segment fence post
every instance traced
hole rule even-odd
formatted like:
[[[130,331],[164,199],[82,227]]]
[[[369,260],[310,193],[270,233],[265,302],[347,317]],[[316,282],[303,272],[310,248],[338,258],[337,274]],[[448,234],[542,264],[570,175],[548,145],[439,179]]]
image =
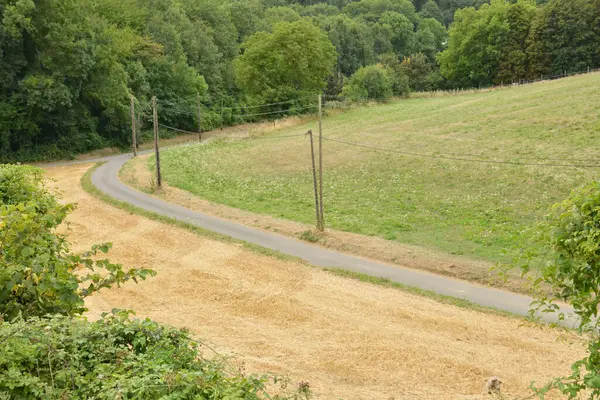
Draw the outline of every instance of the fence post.
[[[321,218],[320,214],[319,197],[317,182],[316,166],[315,157],[313,138],[313,133],[311,129],[307,133],[310,137],[311,154],[312,164],[313,179],[314,189],[315,202],[316,222],[317,229],[321,230],[320,229],[320,224]]]
[[[135,100],[133,95],[131,95],[130,98],[131,123],[132,129],[132,140],[133,156],[136,158],[137,154],[136,123],[135,116]]]
[[[152,99],[153,115],[154,135],[155,149],[156,167],[156,171],[157,185],[159,189],[162,185],[160,164],[159,145],[158,119],[157,108],[157,100],[155,95]]]
[[[320,220],[320,230],[323,231],[324,229],[323,190],[323,151],[322,147],[323,143],[322,118],[322,95],[319,93],[318,100],[319,128],[319,190]]]

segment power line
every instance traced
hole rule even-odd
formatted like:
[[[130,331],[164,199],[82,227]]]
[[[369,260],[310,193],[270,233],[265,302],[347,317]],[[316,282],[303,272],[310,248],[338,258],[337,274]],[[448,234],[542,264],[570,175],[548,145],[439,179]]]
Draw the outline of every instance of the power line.
[[[535,157],[521,156],[520,159],[522,160],[537,161],[562,161],[572,163],[596,163],[600,161],[599,159],[583,159],[563,158]],[[485,155],[480,154],[458,153],[450,152],[452,153],[446,153],[446,155],[460,157],[485,157]],[[345,135],[345,137],[362,133],[357,131]],[[381,145],[396,144],[392,141],[385,143],[375,143]],[[337,137],[333,137],[329,136],[330,139],[337,139]]]
[[[304,99],[316,97],[317,96],[306,96],[290,100],[272,103],[263,104],[259,105],[246,106],[230,107],[225,107],[224,109],[234,110],[237,109],[250,109],[259,108],[276,105],[290,104],[291,103],[297,102]]]
[[[230,116],[231,118],[236,117],[250,117],[270,115],[278,114],[291,113],[297,111],[303,111],[317,108],[316,104],[311,106],[303,107],[291,109],[274,111],[261,113],[241,114],[233,114]],[[172,112],[177,114],[195,117],[196,115],[195,113],[183,109],[177,108],[170,106],[165,107],[164,105],[165,111]],[[231,108],[223,108],[223,110],[227,110]]]
[[[292,99],[284,101],[278,102],[255,105],[251,105],[232,107],[223,107],[222,110],[239,110],[260,108],[265,107],[277,105],[289,104],[303,100],[308,98],[312,98],[317,96],[304,96],[296,99]],[[190,107],[194,106],[190,103],[180,103],[182,102],[177,103],[166,100],[159,100],[159,104],[163,104],[175,108]],[[205,107],[210,109],[210,107],[206,106]]]
[[[248,137],[251,139],[271,139],[288,138],[304,136],[306,136],[306,133],[301,133],[303,134],[284,135],[276,136],[262,136]]]
[[[180,129],[159,123],[158,125],[166,129],[175,131],[188,134],[192,134],[196,135],[199,133],[197,132],[193,132]]]
[[[443,156],[405,151],[376,147],[368,144],[348,142],[343,141],[327,137],[323,137],[323,139],[347,145],[365,148],[373,150],[399,154],[426,158],[459,161],[487,164],[520,165],[518,166],[535,166],[558,167],[592,168],[600,168],[600,164],[589,165],[573,164],[563,164],[541,163],[528,163],[517,161],[495,160],[472,159],[466,158]]]
[[[311,106],[304,107],[293,109],[295,110],[281,110],[269,112],[262,113],[246,114],[232,114],[231,117],[245,117],[260,116],[277,114],[288,113],[295,111],[301,111],[318,108],[315,104]]]

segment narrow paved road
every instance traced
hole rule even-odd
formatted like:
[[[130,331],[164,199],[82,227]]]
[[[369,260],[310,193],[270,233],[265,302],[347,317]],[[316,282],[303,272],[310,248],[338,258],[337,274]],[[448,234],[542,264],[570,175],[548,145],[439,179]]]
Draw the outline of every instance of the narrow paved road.
[[[193,224],[199,227],[303,259],[313,265],[321,267],[333,267],[389,279],[396,282],[453,297],[467,300],[480,305],[510,312],[525,316],[532,301],[530,297],[453,279],[424,272],[378,262],[330,250],[319,246],[306,243],[289,237],[252,228],[233,222],[196,212],[177,205],[171,204],[128,187],[119,180],[117,175],[122,166],[130,159],[132,155],[120,155],[101,159],[107,163],[96,169],[91,178],[93,184],[100,190],[111,197],[131,204],[143,209]],[[553,314],[541,317],[548,322],[555,322],[557,317]],[[566,306],[563,311],[571,312]]]

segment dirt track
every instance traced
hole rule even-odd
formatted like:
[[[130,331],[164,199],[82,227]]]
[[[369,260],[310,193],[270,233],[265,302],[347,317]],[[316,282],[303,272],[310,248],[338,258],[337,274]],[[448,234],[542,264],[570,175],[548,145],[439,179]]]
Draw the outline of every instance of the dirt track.
[[[89,300],[90,313],[93,317],[114,307],[135,309],[138,313],[172,325],[185,326],[223,353],[236,354],[250,372],[272,371],[310,382],[316,398],[379,399],[453,399],[478,398],[488,377],[498,375],[502,377],[510,393],[526,394],[530,380],[541,382],[569,371],[568,367],[582,352],[579,345],[570,343],[556,331],[520,325],[521,321],[477,313],[403,293],[333,276],[316,269],[255,254],[236,245],[222,243],[199,237],[187,231],[145,219],[114,208],[90,196],[79,187],[79,179],[88,166],[77,166],[50,168],[49,175],[57,180],[66,201],[78,203],[79,207],[69,218],[68,234],[75,250],[83,250],[95,242],[112,241],[115,245],[110,258],[125,265],[151,267],[158,271],[158,276],[141,284],[106,292]]]

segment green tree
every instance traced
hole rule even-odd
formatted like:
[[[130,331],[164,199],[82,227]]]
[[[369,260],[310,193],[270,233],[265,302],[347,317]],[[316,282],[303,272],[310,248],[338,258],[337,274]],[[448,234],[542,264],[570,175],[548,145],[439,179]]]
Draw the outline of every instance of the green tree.
[[[432,18],[424,18],[419,21],[417,30],[414,36],[415,43],[413,46],[415,52],[419,52],[425,54],[432,62],[435,61],[437,54],[444,49],[448,35],[444,26],[438,21]]]
[[[290,7],[275,7],[271,8],[268,8],[265,13],[265,18],[269,25],[269,26],[273,26],[279,23],[286,22],[294,22],[300,20],[301,16],[297,11]]]
[[[400,57],[410,54],[415,44],[414,29],[414,25],[406,16],[396,12],[388,11],[382,14],[378,22],[382,29],[390,32],[390,42],[395,53]]]
[[[527,52],[527,40],[536,8],[532,2],[519,1],[508,8],[507,15],[507,21],[510,28],[507,36],[503,44],[502,53],[495,81],[497,83],[516,81],[530,77],[527,70],[528,63]]]
[[[353,17],[364,19],[365,21],[372,22],[378,22],[381,17],[387,12],[395,12],[403,15],[408,18],[411,22],[415,23],[417,16],[415,8],[409,0],[362,0],[357,2],[353,2],[349,4],[344,8],[344,12]]]
[[[423,91],[432,90],[435,86],[435,72],[433,66],[425,55],[421,53],[418,53],[404,58],[401,64],[401,69],[408,78],[410,83],[410,88],[415,91]]]
[[[530,71],[535,77],[541,74],[561,74],[565,71],[584,71],[589,66],[594,67],[600,65],[598,46],[600,39],[600,30],[597,25],[600,18],[600,2],[588,0],[552,0],[539,8],[532,22],[528,51]]]
[[[489,85],[494,81],[503,55],[503,47],[510,30],[507,16],[510,4],[504,0],[492,0],[491,4],[485,4],[478,11],[474,8],[466,8],[456,12],[455,19],[449,31],[449,37],[448,48],[438,55],[438,59],[442,75],[458,86],[466,86]]]
[[[353,100],[376,99],[387,99],[393,96],[393,81],[391,76],[389,70],[382,66],[378,65],[373,65],[360,68],[356,73],[349,78],[342,92],[342,96],[346,97]]]
[[[379,55],[379,65],[385,68],[391,80],[392,86],[392,91],[395,96],[409,97],[411,89],[409,77],[404,70],[396,54],[392,53]]]
[[[372,64],[375,59],[374,48],[374,44],[371,31],[367,25],[343,15],[339,15],[322,21],[321,27],[327,32],[329,38],[335,47],[338,55],[337,66],[340,71],[347,76],[351,75],[360,67]]]
[[[320,3],[318,4],[314,4],[309,6],[303,7],[298,11],[302,16],[311,17],[333,16],[340,13],[340,9],[333,5]]]
[[[232,21],[238,33],[238,40],[240,43],[244,41],[253,34],[264,28],[263,17],[264,19],[264,5],[258,0],[243,0],[241,1],[234,1],[229,4],[229,12]]]
[[[448,26],[453,22],[455,15],[456,11],[468,7],[472,7],[477,9],[484,4],[489,3],[489,0],[435,0],[438,4],[440,9],[444,15],[445,25]]]
[[[435,19],[442,24],[446,23],[445,22],[444,17],[441,10],[436,2],[432,0],[428,0],[421,8],[419,13],[422,18],[431,18]]]
[[[267,102],[273,101],[286,100],[305,93],[316,93],[324,89],[326,85],[326,80],[332,71],[335,64],[336,54],[334,47],[324,32],[307,21],[299,21],[291,23],[282,23],[275,26],[272,33],[258,33],[252,36],[244,45],[244,53],[235,62],[236,77],[240,86],[249,95]]]

